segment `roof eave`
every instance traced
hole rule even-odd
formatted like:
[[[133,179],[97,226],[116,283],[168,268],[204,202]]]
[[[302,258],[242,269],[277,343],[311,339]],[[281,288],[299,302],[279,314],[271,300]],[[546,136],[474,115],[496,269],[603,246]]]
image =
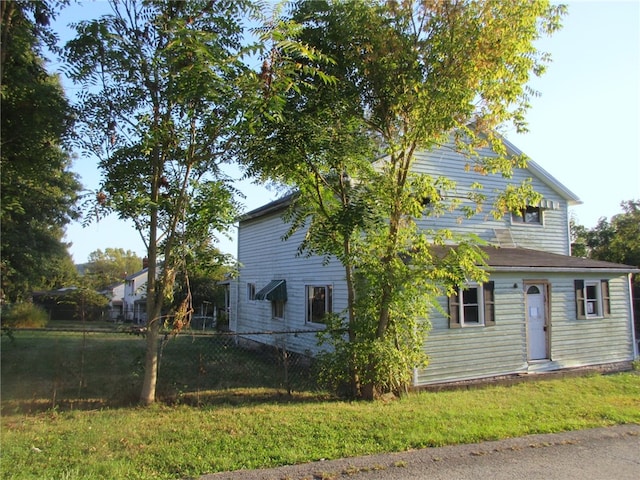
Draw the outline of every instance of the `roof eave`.
[[[570,206],[580,205],[583,203],[576,194],[575,194],[558,181],[553,176],[534,161],[528,157],[527,163],[527,167],[539,178],[565,199]],[[525,153],[508,140],[501,135],[501,139],[509,151],[512,155],[519,156]]]
[[[498,266],[494,267],[489,265],[487,269],[491,272],[537,272],[560,273],[570,273],[574,272],[589,273],[612,273],[617,274],[640,273],[640,269],[634,268],[605,268],[583,267],[556,267],[534,266],[529,267],[517,266]]]
[[[268,203],[258,208],[248,212],[238,217],[236,221],[240,222],[247,221],[267,215],[283,211],[290,206],[294,199],[295,193],[293,193]]]

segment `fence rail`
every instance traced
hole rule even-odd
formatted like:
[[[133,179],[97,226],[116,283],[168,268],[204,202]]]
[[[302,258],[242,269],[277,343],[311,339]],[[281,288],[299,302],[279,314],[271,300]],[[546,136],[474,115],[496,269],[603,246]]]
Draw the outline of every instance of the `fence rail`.
[[[118,406],[136,403],[141,390],[146,346],[144,331],[136,331],[131,327],[123,326],[119,330],[66,328],[39,330],[16,330],[2,336],[1,354],[2,388],[2,409],[79,408],[83,405],[96,406]],[[226,401],[239,395],[262,395],[293,396],[318,392],[312,359],[283,349],[245,340],[247,334],[195,330],[174,336],[168,334],[161,337],[158,346],[160,358],[157,391],[158,400],[166,402],[204,403],[219,401]],[[315,332],[250,332],[253,337],[258,335],[273,336],[288,334],[315,336]]]

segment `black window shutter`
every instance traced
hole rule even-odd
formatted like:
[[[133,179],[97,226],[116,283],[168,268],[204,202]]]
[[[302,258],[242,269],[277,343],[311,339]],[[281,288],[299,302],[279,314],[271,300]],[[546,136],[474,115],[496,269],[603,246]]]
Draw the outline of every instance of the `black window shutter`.
[[[461,328],[461,325],[459,315],[459,291],[460,290],[456,289],[455,293],[448,297],[449,317],[449,328]]]
[[[484,300],[484,314],[485,326],[495,326],[495,312],[494,289],[494,281],[490,281],[483,284]]]
[[[601,280],[601,290],[603,305],[603,317],[610,317],[611,313],[610,300],[609,284],[608,280]]]
[[[585,319],[586,317],[585,313],[584,290],[584,280],[575,280],[574,283],[575,292],[576,312],[576,319]]]

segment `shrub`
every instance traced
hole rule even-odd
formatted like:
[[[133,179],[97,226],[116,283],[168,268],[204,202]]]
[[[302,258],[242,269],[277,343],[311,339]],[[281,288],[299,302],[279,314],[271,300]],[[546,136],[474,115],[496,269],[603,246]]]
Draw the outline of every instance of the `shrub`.
[[[20,303],[11,306],[3,308],[1,319],[2,328],[42,328],[48,323],[48,315],[46,311],[40,307],[31,303]]]
[[[349,340],[346,335],[345,320],[333,314],[325,317],[327,329],[319,333],[320,345],[327,344],[331,347],[318,355],[319,376],[317,381],[321,386],[340,395],[370,399],[382,396],[388,393],[401,394],[410,386],[414,369],[427,367],[428,359],[422,348],[429,324],[425,321],[419,322],[407,319],[403,322],[397,322],[388,329],[387,335],[383,338],[376,337],[372,317],[359,317],[352,325],[361,330],[356,330],[355,340]]]
[[[107,297],[91,289],[84,287],[72,290],[63,296],[57,299],[58,305],[67,307],[71,310],[73,319],[78,320],[96,321],[102,319],[104,311],[108,306],[109,301]]]

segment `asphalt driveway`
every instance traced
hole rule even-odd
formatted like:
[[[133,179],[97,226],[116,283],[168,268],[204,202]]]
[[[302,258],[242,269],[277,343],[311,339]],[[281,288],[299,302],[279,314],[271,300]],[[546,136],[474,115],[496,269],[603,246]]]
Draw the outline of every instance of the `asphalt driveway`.
[[[640,425],[621,425],[613,427],[553,434],[533,435],[519,438],[475,444],[424,449],[406,452],[311,463],[270,469],[219,473],[200,477],[200,480],[336,480],[342,479],[363,480],[402,480],[406,479],[461,480],[485,478],[495,480],[539,479],[578,480],[635,480],[640,478]]]

